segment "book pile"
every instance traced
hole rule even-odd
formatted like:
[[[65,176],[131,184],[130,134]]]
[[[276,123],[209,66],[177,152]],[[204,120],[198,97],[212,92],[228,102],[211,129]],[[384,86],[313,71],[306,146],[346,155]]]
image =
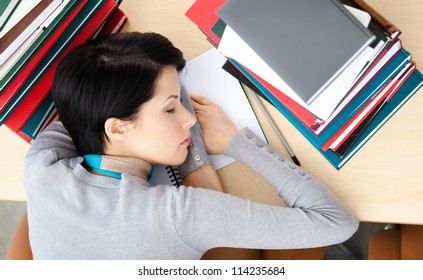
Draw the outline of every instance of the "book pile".
[[[411,54],[404,49],[399,38],[401,31],[362,0],[306,0],[284,1],[224,0],[197,0],[185,14],[206,36],[208,41],[224,55],[228,61],[224,68],[278,109],[336,169],[340,169],[389,119],[423,85],[423,77],[411,59]]]
[[[75,47],[101,34],[108,34],[120,31],[127,19],[125,15],[118,7],[121,1],[108,0],[2,0],[0,7],[0,125],[5,125],[29,143],[52,121],[57,118],[57,113],[52,101],[51,90],[54,73],[60,59]]]

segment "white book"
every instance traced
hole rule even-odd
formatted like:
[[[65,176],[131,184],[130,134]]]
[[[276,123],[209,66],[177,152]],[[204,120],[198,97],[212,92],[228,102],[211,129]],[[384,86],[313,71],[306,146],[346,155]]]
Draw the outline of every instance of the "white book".
[[[240,63],[244,67],[263,79],[306,109],[322,121],[326,121],[354,84],[356,78],[365,66],[374,56],[376,50],[369,46],[364,49],[319,95],[309,104],[293,90],[290,85],[286,82],[257,54],[230,26],[226,26],[225,30],[218,48],[224,55],[233,59]],[[347,10],[349,10],[359,21],[366,28],[369,23],[368,13],[352,8]]]
[[[35,32],[43,23],[59,6],[63,2],[60,0],[54,0],[34,21],[30,23],[26,29],[0,54],[0,65],[3,65],[7,59],[9,59],[16,50]]]
[[[311,104],[334,79],[349,65],[377,38],[353,16],[338,0],[310,0],[276,1],[236,0],[229,0],[217,12],[221,19],[229,26],[280,76],[307,104]],[[254,72],[255,68],[248,68]]]
[[[36,6],[42,1],[40,0],[21,0],[21,1],[18,6],[13,13],[0,33],[0,38],[1,38],[12,28]]]

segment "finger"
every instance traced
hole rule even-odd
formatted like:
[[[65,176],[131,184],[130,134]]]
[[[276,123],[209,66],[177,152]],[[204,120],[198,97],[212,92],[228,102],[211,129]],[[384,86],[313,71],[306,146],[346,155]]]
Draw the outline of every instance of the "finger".
[[[195,100],[191,98],[191,100],[193,107],[195,111],[200,110],[203,105],[202,105]]]
[[[211,103],[210,100],[209,101],[206,97],[199,95],[191,95],[191,99],[198,103],[202,105],[206,105]]]
[[[191,100],[194,110],[196,113],[200,111],[204,110],[206,105],[205,104],[201,102],[201,97],[200,100],[193,98],[191,98]]]

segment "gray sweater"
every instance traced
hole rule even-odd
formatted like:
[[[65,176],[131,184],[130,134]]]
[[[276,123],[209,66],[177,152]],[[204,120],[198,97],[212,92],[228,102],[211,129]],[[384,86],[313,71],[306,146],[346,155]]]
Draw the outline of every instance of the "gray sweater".
[[[144,179],[125,173],[118,179],[91,174],[81,165],[83,158],[78,155],[70,137],[60,122],[54,122],[33,143],[26,158],[25,183],[27,194],[30,243],[35,259],[199,259],[209,248],[224,247],[279,249],[317,247],[343,242],[356,231],[358,224],[356,217],[324,186],[302,169],[296,166],[272,149],[247,129],[242,129],[226,148],[225,153],[247,165],[267,180],[284,200],[287,207],[272,206],[256,203],[212,190],[182,186],[178,188],[165,185],[152,186]]]

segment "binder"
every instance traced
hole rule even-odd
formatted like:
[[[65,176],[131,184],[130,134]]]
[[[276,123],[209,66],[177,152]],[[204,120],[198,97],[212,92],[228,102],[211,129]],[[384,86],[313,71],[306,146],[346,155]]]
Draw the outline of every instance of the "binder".
[[[35,139],[38,134],[54,119],[57,114],[57,111],[54,106],[53,99],[51,94],[49,94],[40,105],[36,110],[31,117],[22,128],[20,132],[24,134],[29,137],[30,140]],[[24,138],[26,141],[28,138]]]
[[[278,1],[230,0],[218,10],[218,14],[224,22],[230,26],[291,88],[300,97],[309,105],[355,58],[357,58],[375,38],[369,31],[336,0],[312,0]],[[307,81],[303,81],[303,76],[307,76]]]
[[[43,0],[17,24],[1,38],[0,45],[0,65],[3,65],[6,60],[15,52],[17,48],[22,45],[25,40],[29,38],[31,34],[37,30],[43,23],[54,11],[61,4],[62,0]]]
[[[60,15],[52,22],[48,26],[25,53],[5,75],[0,81],[0,113],[1,113],[25,82],[44,57],[46,56],[48,52],[57,41],[80,12],[88,0],[82,0],[78,4],[76,0],[72,0],[62,11]],[[77,3],[77,6],[73,6]]]
[[[374,134],[404,105],[423,85],[423,75],[416,69],[404,83],[400,88],[396,94],[387,102],[384,105],[380,110],[374,117],[368,126],[361,134],[356,140],[349,150],[342,158],[338,158],[335,163],[336,163],[337,169],[341,168]]]
[[[27,110],[22,106],[17,107],[12,115],[7,119],[6,124],[8,128],[14,131],[20,136],[25,135],[28,137],[22,137],[25,141],[32,142],[37,136],[51,121],[55,119],[57,115],[57,111],[53,103],[52,95],[50,93],[31,116],[30,114],[31,110]],[[109,19],[101,31],[101,34],[110,34],[118,32],[123,26],[127,18],[125,14],[121,10],[117,9]]]
[[[392,58],[388,59],[387,65],[377,71],[373,77],[367,81],[364,88],[337,116],[321,133],[319,136],[315,135],[310,124],[311,118],[298,117],[298,114],[306,111],[293,103],[282,102],[275,96],[274,91],[270,91],[263,86],[267,83],[256,76],[236,61],[229,59],[233,65],[257,87],[263,96],[287,118],[303,135],[308,140],[336,169],[340,169],[359,149],[364,144],[363,139],[359,139],[356,144],[342,159],[337,155],[331,151],[322,151],[321,146],[364,104],[411,59],[411,56],[406,50],[402,48],[399,40],[395,39],[390,42],[389,47],[396,46],[400,51],[395,52]],[[185,14],[196,23],[198,27],[206,36],[208,41],[215,47],[218,45],[225,23],[220,21],[215,12],[222,5],[226,2],[225,0],[216,1],[215,5],[210,10],[206,8],[208,3],[204,0],[197,0]],[[199,11],[210,14],[204,17],[213,21],[207,23],[204,19],[200,20],[201,15]],[[414,71],[412,76],[419,76],[418,71]],[[410,91],[411,96],[415,91],[408,87]],[[415,89],[419,88],[421,84],[415,84]],[[382,51],[387,53],[387,47]],[[375,132],[367,134],[372,136]],[[409,100],[402,94],[405,99]],[[394,102],[389,105],[393,106]],[[402,91],[405,91],[403,86]]]
[[[206,1],[202,0],[197,0],[189,9],[186,14],[193,22],[197,24],[200,30],[206,35],[208,39],[215,47],[220,44],[222,35],[226,26],[226,24],[217,16],[216,11],[227,1],[223,0],[213,1],[212,5]],[[245,69],[282,103],[286,106],[306,125],[313,131],[321,128],[324,123],[300,104],[251,71],[247,69]],[[349,95],[350,98],[353,95]]]
[[[0,2],[0,32],[2,31],[5,26],[15,10],[18,6],[20,4],[21,0],[3,0],[1,1]]]
[[[0,32],[0,38],[1,38],[11,29],[17,24],[32,10],[43,0],[21,0],[17,6],[15,8],[13,12],[10,16],[6,24],[5,24]],[[5,0],[8,1],[10,0]]]
[[[343,126],[339,128],[337,132],[329,138],[327,142],[322,147],[323,150],[331,149],[337,153],[341,157],[347,152],[348,148],[352,143],[351,141],[367,127],[367,125],[384,105],[385,103],[389,101],[399,88],[415,69],[415,63],[412,61],[405,66],[387,83],[355,113]],[[341,150],[345,152],[338,152]]]
[[[281,103],[258,82],[235,61],[231,61],[238,69],[252,81],[281,113],[293,124],[314,147],[337,169],[340,169],[346,162],[345,158],[349,159],[352,156],[349,154],[342,160],[334,153],[330,151],[323,151],[321,147],[346,121],[350,119],[353,115],[370,98],[392,77],[409,61],[411,60],[411,56],[404,48],[380,73],[350,104],[330,125],[322,134],[318,137],[306,126],[284,105]]]
[[[50,51],[10,103],[0,115],[0,124],[4,123],[18,105],[26,111],[26,116],[30,116],[47,95],[50,92],[55,69],[60,59],[64,55],[76,46],[85,42],[90,39],[95,31],[101,26],[111,13],[117,6],[116,2],[112,0],[103,0],[99,1],[89,1],[84,8],[85,12],[78,15],[78,20],[73,21],[71,25],[61,37],[58,43],[54,45]],[[15,112],[14,114],[19,114]]]

